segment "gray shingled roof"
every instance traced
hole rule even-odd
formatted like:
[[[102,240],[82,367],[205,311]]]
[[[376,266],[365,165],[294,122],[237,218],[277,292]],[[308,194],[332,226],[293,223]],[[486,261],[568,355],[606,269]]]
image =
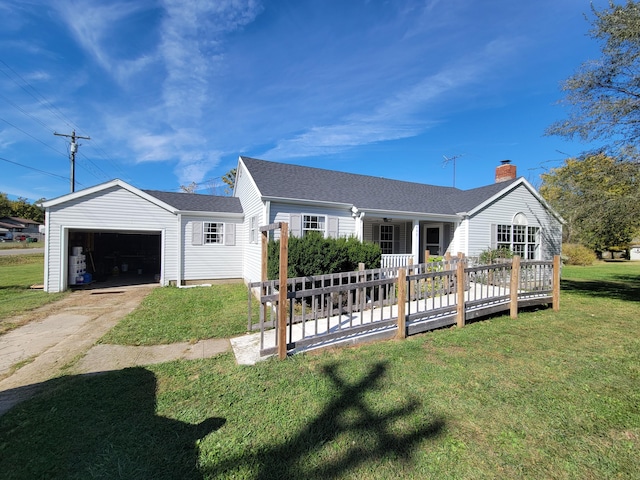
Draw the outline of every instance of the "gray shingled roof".
[[[243,210],[239,199],[234,197],[228,197],[187,193],[181,193],[152,190],[143,190],[144,192],[173,207],[180,211],[205,212],[237,213],[242,214]]]
[[[301,199],[305,200],[351,204],[361,209],[365,209],[451,215],[470,210],[510,185],[512,181],[495,184],[470,190],[416,183],[322,169],[267,161],[246,157],[241,157],[263,196],[277,198]]]

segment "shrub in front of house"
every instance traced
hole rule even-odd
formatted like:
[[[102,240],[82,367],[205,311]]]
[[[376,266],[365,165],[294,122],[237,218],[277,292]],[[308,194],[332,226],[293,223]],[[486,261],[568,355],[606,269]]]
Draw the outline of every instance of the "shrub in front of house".
[[[320,232],[309,232],[303,237],[290,237],[288,243],[288,278],[297,277],[311,276],[357,270],[359,263],[365,263],[365,269],[380,268],[381,252],[379,245],[369,242],[361,242],[353,237],[343,238],[324,238]],[[268,246],[268,279],[278,279],[279,271],[279,259],[280,241],[270,240]]]
[[[567,265],[572,265],[585,266],[592,265],[597,258],[594,252],[585,246],[577,244],[562,244],[562,260]]]
[[[511,259],[514,255],[512,251],[508,248],[504,247],[492,249],[490,248],[482,251],[479,255],[478,260],[479,264],[484,265],[489,265],[495,263],[500,263],[507,260]]]

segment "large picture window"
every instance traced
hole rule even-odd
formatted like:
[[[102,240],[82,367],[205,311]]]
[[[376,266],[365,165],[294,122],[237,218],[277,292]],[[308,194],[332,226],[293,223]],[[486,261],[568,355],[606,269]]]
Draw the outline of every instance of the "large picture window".
[[[527,220],[523,213],[519,213],[514,218],[514,224],[510,225],[506,224],[500,224],[495,226],[496,248],[505,248],[524,259],[531,260],[539,259],[540,253],[540,227],[527,226]]]

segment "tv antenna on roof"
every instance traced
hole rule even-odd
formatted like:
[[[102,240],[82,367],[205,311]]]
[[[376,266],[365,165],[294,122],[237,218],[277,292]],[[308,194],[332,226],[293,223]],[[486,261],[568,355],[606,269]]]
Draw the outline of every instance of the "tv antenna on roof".
[[[463,155],[462,154],[456,155],[450,157],[445,156],[447,155],[443,155],[444,160],[443,163],[443,168],[446,167],[451,161],[453,164],[453,187],[455,188],[456,167],[456,159],[460,158]]]

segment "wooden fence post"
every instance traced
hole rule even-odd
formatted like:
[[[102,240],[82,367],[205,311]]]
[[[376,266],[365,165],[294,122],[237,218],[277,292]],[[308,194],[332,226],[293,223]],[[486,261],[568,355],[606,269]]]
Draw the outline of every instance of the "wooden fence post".
[[[397,311],[398,317],[398,329],[396,338],[403,339],[406,337],[406,316],[405,311],[407,298],[406,283],[407,272],[405,268],[399,268],[397,280],[398,282],[398,293],[397,297],[398,305]]]
[[[279,298],[278,321],[278,329],[277,333],[278,337],[278,356],[280,360],[285,359],[287,354],[286,330],[287,324],[287,299],[288,261],[288,223],[282,222],[280,228],[280,247],[279,270]]]
[[[512,259],[511,273],[510,282],[510,317],[513,319],[517,319],[518,315],[518,291],[520,275],[520,263],[521,257],[516,255]]]
[[[361,262],[358,264],[357,283],[359,283],[362,281],[364,281],[364,277],[365,263]],[[355,302],[359,309],[360,305],[360,300],[361,294],[364,295],[364,290],[363,290],[359,288],[355,290]]]
[[[261,279],[260,296],[266,295],[265,286],[268,276],[268,231],[263,231],[261,237]],[[266,301],[262,306],[262,317],[265,322],[267,318],[268,309]]]
[[[427,248],[424,253],[424,263],[428,263],[429,261],[430,256],[430,252]]]
[[[555,255],[553,261],[553,274],[552,289],[553,291],[552,296],[553,300],[552,307],[554,311],[559,311],[560,307],[560,280],[561,262],[561,258],[559,255]]]
[[[461,328],[465,325],[465,280],[466,282],[464,263],[463,258],[459,258],[457,265],[457,274],[456,272],[457,280],[457,326]]]

